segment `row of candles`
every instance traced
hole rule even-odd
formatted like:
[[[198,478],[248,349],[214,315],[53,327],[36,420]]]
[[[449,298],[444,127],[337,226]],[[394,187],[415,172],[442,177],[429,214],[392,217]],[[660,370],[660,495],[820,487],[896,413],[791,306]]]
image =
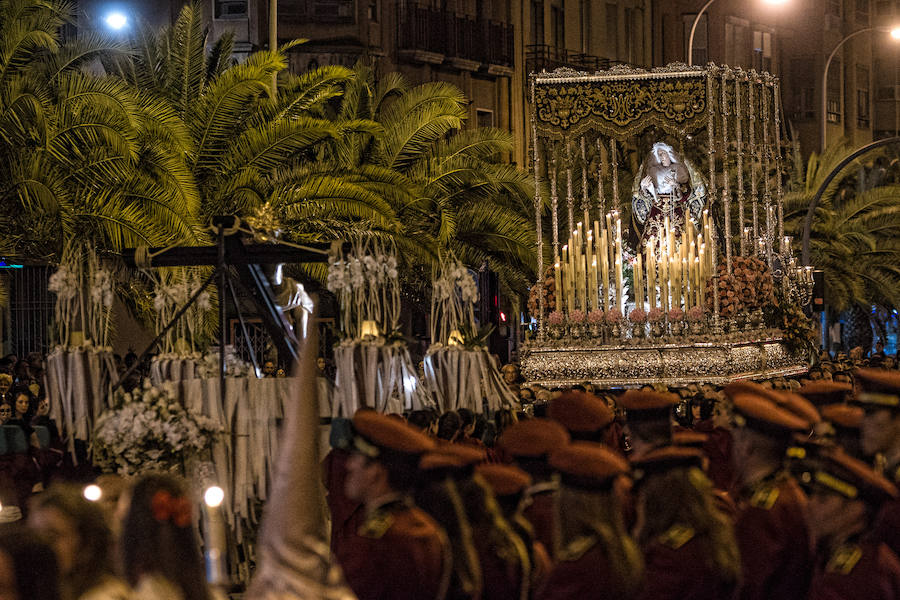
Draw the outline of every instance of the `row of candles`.
[[[690,218],[678,233],[666,217],[658,238],[652,236],[637,254],[632,265],[633,279],[632,299],[636,307],[653,309],[690,308],[704,305],[706,284],[712,273],[713,257],[708,232],[712,231],[708,213],[704,211],[702,218],[702,230],[697,232]],[[562,255],[554,258],[554,273],[556,282],[557,310],[569,313],[579,308],[585,312],[595,309],[606,310],[617,308],[624,313],[625,308],[622,228],[620,215],[616,212],[607,213],[603,222],[595,220],[592,228],[586,228],[584,224],[589,223],[587,211],[583,222],[579,222],[562,249]]]

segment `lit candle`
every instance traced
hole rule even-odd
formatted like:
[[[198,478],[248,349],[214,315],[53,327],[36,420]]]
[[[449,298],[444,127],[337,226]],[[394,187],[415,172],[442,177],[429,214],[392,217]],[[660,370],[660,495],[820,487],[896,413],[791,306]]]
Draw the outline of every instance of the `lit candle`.
[[[685,309],[689,309],[691,305],[691,288],[690,284],[691,280],[688,265],[687,258],[682,258],[681,270],[682,276],[682,289],[684,297],[684,303]]]
[[[659,271],[660,304],[663,311],[668,311],[669,305],[668,274],[668,250],[665,246],[665,238],[660,240]]]
[[[593,277],[593,266],[595,262],[593,258],[593,234],[592,230],[588,230],[585,242],[585,264],[587,267],[586,280],[587,290],[585,312],[596,306],[595,298],[596,294],[596,288],[595,281]]]
[[[618,212],[616,212],[616,253],[617,275],[617,308],[622,309],[624,300],[623,289],[623,275],[622,271],[623,267],[622,248],[622,243],[621,220],[618,216]]]
[[[600,264],[602,283],[602,306],[603,310],[607,310],[609,305],[610,286],[609,285],[609,271],[610,267],[609,260],[608,228],[601,231],[601,241],[600,246],[603,250],[598,253],[601,259]]]
[[[655,266],[655,238],[651,237],[649,241],[647,257],[647,277],[648,293],[649,309],[652,309],[656,307],[656,289]]]
[[[211,486],[204,492],[204,500],[206,516],[205,523],[205,553],[208,583],[215,585],[223,585],[227,583],[228,577],[225,565],[226,555],[226,534],[221,505],[224,500],[224,492],[219,486]]]
[[[591,307],[594,309],[600,308],[598,292],[598,273],[597,275],[598,268],[596,255],[592,259],[590,276],[591,288]]]
[[[564,285],[562,279],[559,256],[555,256],[554,272],[555,278],[556,302],[556,310],[562,311],[564,306]]]
[[[635,300],[636,308],[643,308],[644,301],[642,275],[643,271],[642,256],[639,251],[636,257],[636,266],[634,267],[635,289]]]
[[[694,262],[694,270],[696,281],[696,287],[695,291],[696,297],[695,306],[702,306],[703,301],[702,301],[704,285],[703,286],[702,278],[700,272],[700,257],[695,257]]]
[[[570,291],[571,279],[571,275],[569,258],[568,245],[564,245],[562,249],[562,272],[564,283],[564,301],[563,306],[559,309],[563,312],[569,311],[571,304]]]

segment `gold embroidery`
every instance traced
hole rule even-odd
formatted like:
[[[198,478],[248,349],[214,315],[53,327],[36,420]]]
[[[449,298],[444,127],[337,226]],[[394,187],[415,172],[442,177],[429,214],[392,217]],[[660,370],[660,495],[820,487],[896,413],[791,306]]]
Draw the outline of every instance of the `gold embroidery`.
[[[564,548],[560,552],[559,560],[564,561],[573,561],[580,558],[598,542],[597,536],[580,536],[572,541]]]
[[[834,552],[826,566],[826,572],[846,575],[850,573],[862,557],[863,554],[861,548],[857,545],[842,545]]]
[[[389,512],[380,510],[375,512],[363,523],[358,532],[360,536],[373,539],[380,539],[390,528],[394,521],[393,515]]]
[[[770,510],[774,505],[779,497],[780,491],[775,482],[766,482],[754,491],[749,501],[750,505],[761,509]]]
[[[667,77],[639,79],[618,79],[596,81],[540,83],[535,86],[535,104],[536,124],[541,133],[555,137],[579,136],[588,131],[597,131],[609,136],[621,137],[643,129],[652,124],[674,134],[682,134],[705,125],[707,114],[706,82],[703,73],[692,76],[675,78]]]
[[[675,550],[680,548],[694,537],[696,533],[694,529],[688,526],[677,524],[658,537],[659,542],[665,546]]]

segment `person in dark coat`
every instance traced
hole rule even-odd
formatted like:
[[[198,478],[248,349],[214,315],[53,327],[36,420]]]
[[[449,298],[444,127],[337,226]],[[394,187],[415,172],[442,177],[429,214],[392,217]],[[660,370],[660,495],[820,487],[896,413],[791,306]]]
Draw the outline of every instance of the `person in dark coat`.
[[[341,544],[336,555],[348,584],[360,600],[444,600],[448,587],[452,562],[452,554],[444,531],[429,515],[413,505],[409,495],[417,476],[417,467],[421,455],[435,447],[434,441],[401,420],[369,411],[360,411],[353,418],[352,453],[346,464],[345,494],[350,500],[361,502],[365,508],[365,520],[355,534]]]
[[[868,535],[873,518],[884,503],[898,498],[897,488],[863,462],[853,458],[838,448],[828,448],[817,453],[813,458],[802,461],[799,479],[809,495],[810,526],[816,545],[816,568],[809,596],[810,600],[826,599],[833,600],[900,600],[900,560],[882,541]]]
[[[806,514],[806,498],[796,481],[784,468],[785,453],[793,434],[812,431],[812,424],[764,397],[745,390],[726,389],[733,403],[735,426],[733,430],[735,470],[740,487],[738,498],[739,511],[735,523],[737,539],[742,561],[742,583],[739,597],[743,600],[796,600],[805,597],[808,590],[813,558]]]
[[[538,600],[630,600],[637,593],[642,580],[643,564],[640,551],[626,529],[615,484],[616,480],[629,472],[628,463],[618,454],[599,444],[588,442],[575,442],[551,455],[550,463],[559,472],[561,480],[557,516],[560,543],[555,555],[556,563],[543,589],[537,596]]]
[[[638,517],[635,535],[644,553],[645,571],[644,584],[639,595],[640,600],[726,600],[733,597],[740,578],[741,564],[732,522],[717,508],[712,484],[702,470],[703,453],[697,448],[670,446],[650,451],[632,463]]]

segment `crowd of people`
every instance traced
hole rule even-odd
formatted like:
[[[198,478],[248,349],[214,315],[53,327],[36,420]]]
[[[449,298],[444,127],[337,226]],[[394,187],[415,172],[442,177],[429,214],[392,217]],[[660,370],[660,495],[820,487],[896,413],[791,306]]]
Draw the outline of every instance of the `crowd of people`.
[[[333,422],[332,449],[323,464],[332,522],[331,546],[350,587],[360,599],[402,598],[505,599],[707,599],[711,600],[900,599],[900,373],[891,357],[863,357],[857,354],[826,356],[806,374],[759,382],[739,381],[726,386],[692,385],[677,389],[653,384],[630,390],[598,390],[588,383],[565,389],[549,389],[517,383],[514,369],[504,369],[508,383],[523,401],[520,409],[499,411],[490,420],[466,410],[382,415],[363,409],[350,420]]]
[[[331,423],[331,450],[320,464],[330,525],[331,564],[339,566],[340,589],[360,600],[696,599],[701,600],[900,599],[900,373],[894,360],[850,354],[823,358],[803,376],[673,388],[653,384],[630,390],[595,389],[589,382],[558,390],[522,384],[515,368],[503,372],[522,404],[487,415],[464,409],[385,415],[367,409]],[[27,490],[0,474],[0,600],[210,600],[222,594],[207,583],[192,508],[196,495],[170,475],[150,475],[128,482],[113,476],[100,476],[101,501],[88,502],[81,486],[42,480]],[[49,428],[38,363],[26,366],[3,361],[0,385],[4,405],[11,407],[7,427]],[[40,452],[52,449],[30,435],[26,455],[40,472]],[[298,494],[304,474],[281,485]],[[302,517],[288,514],[284,524]]]

